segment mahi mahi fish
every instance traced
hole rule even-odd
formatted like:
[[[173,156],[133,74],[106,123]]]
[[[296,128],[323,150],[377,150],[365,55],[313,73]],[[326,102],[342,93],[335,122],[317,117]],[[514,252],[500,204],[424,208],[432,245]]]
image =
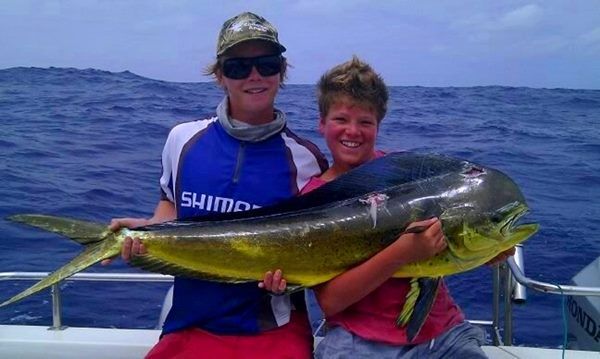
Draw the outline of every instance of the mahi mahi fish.
[[[106,225],[60,217],[32,214],[13,215],[9,219],[64,235],[84,245],[84,251],[71,261],[39,282],[1,304],[5,306],[50,286],[102,260],[118,255],[125,237],[140,237],[148,253],[132,259],[131,264],[152,272],[224,282],[237,283],[261,280],[266,271],[281,268],[290,286],[311,287],[327,281],[348,269],[366,260],[393,242],[414,221],[435,217],[440,218],[448,243],[447,249],[427,260],[402,266],[393,276],[422,279],[415,284],[429,288],[409,301],[422,303],[426,315],[436,291],[438,278],[472,269],[485,263],[500,253],[525,240],[537,231],[538,225],[516,223],[529,210],[523,195],[513,180],[498,170],[443,155],[400,152],[389,154],[358,167],[311,192],[276,205],[245,212],[227,213],[111,232]],[[411,338],[417,334],[425,318],[420,315],[409,334]],[[409,315],[398,322],[406,325]],[[418,296],[429,296],[421,300]]]

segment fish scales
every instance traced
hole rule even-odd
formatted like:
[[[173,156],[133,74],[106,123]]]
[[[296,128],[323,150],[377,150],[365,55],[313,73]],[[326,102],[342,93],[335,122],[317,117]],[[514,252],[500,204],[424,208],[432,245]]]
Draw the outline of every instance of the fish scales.
[[[358,198],[336,206],[327,206],[309,214],[299,214],[295,213],[278,216],[266,216],[249,223],[245,221],[231,221],[217,225],[211,222],[201,222],[190,224],[181,237],[170,236],[167,240],[160,231],[134,232],[129,234],[143,238],[146,249],[155,257],[167,261],[177,258],[180,263],[203,273],[218,273],[222,276],[231,277],[233,281],[260,280],[268,268],[283,268],[289,282],[309,286],[323,282],[342,272],[351,265],[366,259],[396,238],[401,229],[396,227],[380,226],[372,230],[372,221],[364,204],[359,203]],[[382,237],[380,233],[385,230],[390,233]],[[386,238],[383,240],[369,240],[369,238]],[[316,258],[313,263],[305,258]],[[238,263],[234,268],[227,263]],[[360,230],[369,227],[368,231]],[[205,258],[198,262],[199,257]]]

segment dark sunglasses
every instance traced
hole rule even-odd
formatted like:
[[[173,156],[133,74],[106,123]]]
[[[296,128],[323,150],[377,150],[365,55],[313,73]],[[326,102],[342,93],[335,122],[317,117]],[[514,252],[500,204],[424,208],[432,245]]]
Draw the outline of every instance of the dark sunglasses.
[[[238,80],[247,78],[250,74],[254,66],[260,75],[264,77],[272,76],[281,72],[283,60],[280,55],[268,55],[266,56],[252,57],[246,58],[242,57],[238,58],[231,58],[224,61],[222,67],[223,75],[228,78]]]

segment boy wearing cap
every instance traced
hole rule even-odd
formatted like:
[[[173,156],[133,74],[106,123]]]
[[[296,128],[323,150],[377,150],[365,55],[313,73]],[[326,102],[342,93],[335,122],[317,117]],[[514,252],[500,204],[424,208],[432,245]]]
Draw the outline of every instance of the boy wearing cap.
[[[277,31],[266,19],[247,12],[226,20],[218,37],[216,61],[205,73],[213,75],[226,94],[212,118],[180,124],[171,129],[162,153],[161,198],[151,219],[128,218],[113,219],[109,228],[133,227],[223,212],[242,211],[269,205],[296,195],[312,176],[320,174],[328,166],[325,158],[314,144],[298,137],[287,128],[285,114],[274,107],[274,100],[285,76],[287,62],[281,54],[287,49],[279,42]],[[146,358],[283,358],[307,358],[312,356],[312,337],[305,310],[302,293],[293,298],[287,295],[273,296],[253,283],[231,284],[176,277],[174,283],[173,305],[164,323],[161,339]],[[123,246],[122,258],[126,260],[145,251],[139,239],[128,239]],[[281,283],[278,276],[274,282]]]

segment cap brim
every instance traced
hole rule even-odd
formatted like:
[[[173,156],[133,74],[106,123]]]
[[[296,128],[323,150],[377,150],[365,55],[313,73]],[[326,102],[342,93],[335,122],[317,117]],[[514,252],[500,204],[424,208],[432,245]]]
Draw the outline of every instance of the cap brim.
[[[265,38],[261,37],[253,37],[251,38],[243,39],[236,41],[232,43],[228,46],[217,53],[217,56],[220,56],[233,47],[241,43],[254,40],[260,40],[268,42],[275,45],[278,49],[280,53],[286,52],[286,48],[278,42],[272,40],[272,38],[268,37]]]

